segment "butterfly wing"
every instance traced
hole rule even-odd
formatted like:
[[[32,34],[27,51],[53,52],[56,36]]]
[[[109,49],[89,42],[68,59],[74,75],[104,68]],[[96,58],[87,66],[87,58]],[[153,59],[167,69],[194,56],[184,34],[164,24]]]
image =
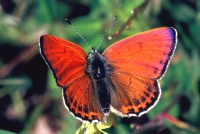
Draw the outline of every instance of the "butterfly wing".
[[[96,96],[97,96],[92,88],[92,83],[90,79],[86,76],[85,76],[82,78],[78,79],[73,82],[70,86],[63,89],[63,97],[66,108],[70,110],[75,117],[79,117],[77,118],[84,121],[94,122],[98,122],[102,121],[103,117],[103,114],[100,108],[100,105],[98,101]]]
[[[111,104],[115,111],[123,115],[128,116],[139,116],[145,113],[149,110],[156,104],[160,97],[161,91],[157,80],[161,78],[164,74],[170,61],[176,47],[177,35],[175,28],[164,27],[147,31],[127,38],[117,42],[110,46],[103,54],[106,58],[109,64],[112,66],[113,70],[110,80],[112,85],[111,94]]]
[[[86,65],[86,54],[84,50],[79,46],[71,42],[64,40],[60,38],[48,35],[42,35],[40,39],[40,51],[47,64],[51,69],[53,73],[57,83],[60,87],[64,87],[66,86],[73,81],[84,76],[85,75],[84,71],[83,71]]]
[[[111,80],[112,86],[113,84],[111,91],[111,99],[112,111],[117,114],[124,116],[140,116],[145,113],[147,112],[156,104],[160,97],[161,93],[160,89],[159,84],[157,80],[153,80],[142,77],[135,77],[130,74],[115,72],[114,72],[112,77]]]
[[[66,106],[69,111],[76,117],[81,120],[86,121],[92,122],[95,121],[101,121],[102,119],[102,114],[100,108],[100,107],[93,91],[92,83],[88,76],[88,75],[85,74],[86,62],[86,58],[87,56],[84,50],[79,46],[73,43],[66,40],[64,40],[60,38],[48,35],[43,35],[40,39],[40,50],[41,54],[53,73],[55,78],[58,85],[59,86],[63,88],[63,99]]]

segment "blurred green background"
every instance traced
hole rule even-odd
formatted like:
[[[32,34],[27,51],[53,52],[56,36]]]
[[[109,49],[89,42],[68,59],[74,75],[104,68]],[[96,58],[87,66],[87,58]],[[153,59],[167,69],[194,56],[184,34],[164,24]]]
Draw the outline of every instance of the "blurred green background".
[[[39,53],[38,44],[39,37],[44,34],[49,34],[63,38],[79,44],[89,53],[89,49],[86,44],[66,22],[65,18],[71,19],[72,23],[87,40],[90,44],[95,46],[99,43],[100,39],[114,16],[118,16],[117,20],[107,34],[112,35],[122,27],[131,15],[131,10],[139,7],[146,0],[98,0],[94,1],[90,0],[0,0],[0,133],[5,134],[17,133],[34,134],[44,133],[49,134],[67,134],[75,133],[82,123],[77,120],[65,109],[62,101],[61,90],[57,87],[53,77]],[[143,12],[138,12],[136,16],[129,27],[124,30],[119,39],[147,30],[157,27],[166,26],[171,26],[177,29],[178,33],[178,43],[176,51],[165,77],[161,80],[162,96],[158,104],[148,113],[139,118],[125,118],[123,119],[119,117],[116,125],[106,130],[108,133],[121,134],[128,134],[133,133],[134,129],[130,124],[137,124],[142,125],[150,121],[161,112],[175,99],[174,105],[169,109],[168,114],[187,124],[190,127],[181,127],[169,121],[165,121],[165,124],[160,128],[152,129],[143,133],[175,134],[187,134],[200,133],[200,38],[200,0],[151,0]],[[101,52],[116,40],[109,41],[106,37],[100,47]]]

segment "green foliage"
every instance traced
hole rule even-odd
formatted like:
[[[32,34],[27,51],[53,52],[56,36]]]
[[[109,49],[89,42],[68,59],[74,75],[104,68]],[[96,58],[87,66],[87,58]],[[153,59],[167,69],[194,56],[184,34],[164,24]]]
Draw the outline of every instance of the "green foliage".
[[[3,130],[0,130],[0,134],[15,134],[15,133]]]

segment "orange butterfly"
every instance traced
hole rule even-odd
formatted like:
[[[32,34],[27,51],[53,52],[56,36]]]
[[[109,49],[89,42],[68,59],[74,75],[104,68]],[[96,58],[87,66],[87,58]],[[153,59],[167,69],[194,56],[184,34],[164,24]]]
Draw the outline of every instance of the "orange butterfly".
[[[101,122],[111,111],[119,115],[131,117],[132,116],[140,116],[147,112],[156,105],[161,95],[161,91],[158,80],[162,78],[174,53],[177,42],[177,33],[175,29],[170,27],[163,27],[147,31],[124,39],[115,43],[109,47],[101,54],[97,50],[93,48],[87,56],[86,52],[81,47],[76,44],[60,38],[48,35],[41,36],[40,41],[40,48],[41,54],[48,65],[51,69],[58,85],[63,88],[63,99],[67,109],[76,117],[82,121],[97,122]]]

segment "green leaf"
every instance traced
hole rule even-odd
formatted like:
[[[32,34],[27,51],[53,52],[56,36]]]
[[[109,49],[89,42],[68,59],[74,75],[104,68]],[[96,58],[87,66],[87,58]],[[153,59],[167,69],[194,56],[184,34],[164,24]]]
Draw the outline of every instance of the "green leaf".
[[[173,13],[171,14],[175,20],[183,22],[188,23],[194,20],[196,15],[195,11],[187,5],[186,5],[182,3],[180,4],[176,4],[172,5],[171,12]]]
[[[196,35],[200,35],[200,30],[196,30],[199,29],[200,29],[200,18],[199,16],[199,20],[198,20],[195,22],[189,25],[189,31],[192,37],[196,43],[194,44],[192,44],[198,46],[200,42],[200,40],[199,36]]]
[[[14,132],[4,130],[0,130],[0,134],[15,134],[17,133],[12,133]]]

